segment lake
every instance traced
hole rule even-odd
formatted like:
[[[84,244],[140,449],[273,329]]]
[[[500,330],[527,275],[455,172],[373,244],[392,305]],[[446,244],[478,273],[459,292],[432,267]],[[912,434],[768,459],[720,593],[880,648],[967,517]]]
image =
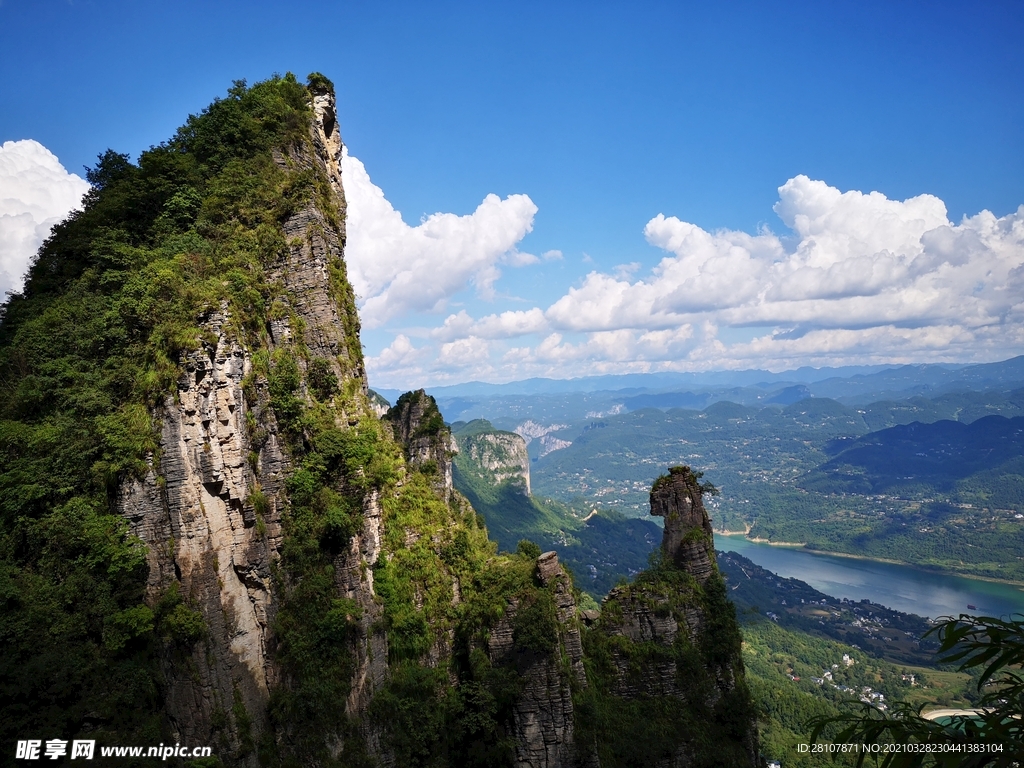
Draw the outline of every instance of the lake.
[[[783,547],[749,541],[741,536],[723,536],[715,534],[716,549],[738,553],[764,568],[784,577],[800,579],[820,591],[835,597],[856,600],[867,599],[897,610],[932,618],[966,613],[1007,618],[1010,613],[1024,613],[1024,588],[1010,585],[924,571],[908,566],[820,554],[797,547]],[[968,609],[969,604],[977,608]]]

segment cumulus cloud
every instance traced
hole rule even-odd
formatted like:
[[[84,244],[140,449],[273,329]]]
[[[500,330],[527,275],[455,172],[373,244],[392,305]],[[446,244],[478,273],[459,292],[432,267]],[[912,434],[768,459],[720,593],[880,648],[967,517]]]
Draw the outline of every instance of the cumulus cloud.
[[[35,140],[5,141],[0,148],[0,302],[8,291],[20,291],[23,285],[23,278],[30,262],[54,225],[62,220],[81,203],[81,198],[89,190],[89,183],[77,176],[67,172],[55,155]]]
[[[657,215],[643,228],[646,241],[666,253],[652,269],[641,275],[635,262],[610,271],[593,270],[547,307],[499,313],[475,320],[465,311],[449,316],[431,335],[447,345],[471,337],[477,340],[476,354],[484,355],[482,340],[489,340],[490,359],[480,358],[480,365],[507,378],[541,375],[574,376],[610,371],[768,367],[776,370],[803,365],[837,365],[859,363],[990,360],[1024,353],[1024,206],[1003,218],[985,211],[956,223],[949,221],[944,203],[932,194],[899,201],[875,192],[843,191],[800,175],[780,187],[775,211],[791,233],[781,236],[764,227],[754,234],[729,230],[710,232],[673,216]],[[747,341],[724,343],[719,330],[733,328],[727,338],[741,338],[743,328],[771,328]]]
[[[889,200],[879,193],[842,192],[801,175],[781,186],[776,212],[797,235],[795,247],[788,249],[781,238],[767,229],[755,235],[726,230],[711,233],[675,217],[655,216],[643,230],[648,242],[671,253],[644,279],[633,281],[619,269],[614,276],[594,271],[547,310],[546,316],[556,328],[583,331],[668,327],[701,314],[713,314],[718,322],[733,326],[780,325],[846,328],[892,325],[909,327],[952,320],[976,327],[1005,322],[1009,312],[1019,312],[1024,254],[1024,208],[999,220],[987,210],[956,225],[947,220],[943,201],[926,194],[903,202]]]
[[[502,375],[491,364],[492,350],[491,341],[470,335],[437,345],[429,344],[416,348],[406,335],[398,334],[392,343],[375,356],[368,356],[365,361],[368,374],[372,383],[381,386],[421,386],[427,382],[438,383],[462,381],[475,377],[492,378]]]
[[[464,309],[457,314],[448,316],[442,326],[433,330],[431,335],[442,340],[449,340],[470,335],[486,339],[511,338],[541,332],[548,327],[543,311],[538,308],[527,310],[507,311],[499,314],[489,315],[475,321]]]
[[[781,186],[776,212],[796,234],[795,248],[767,229],[755,235],[727,230],[710,233],[690,223],[659,214],[643,230],[649,243],[670,252],[646,278],[634,281],[620,270],[614,276],[594,271],[544,313],[554,328],[593,332],[633,328],[664,328],[705,315],[729,326],[775,325],[802,328],[920,327],[940,323],[975,328],[1003,324],[1021,318],[1024,281],[1024,206],[1001,219],[986,211],[955,224],[947,221],[944,203],[930,194],[895,202],[878,193],[842,192],[801,175]]]
[[[383,349],[380,354],[372,358],[375,367],[382,370],[408,368],[418,365],[430,351],[415,348],[410,339],[404,334],[398,334],[390,345]]]
[[[518,347],[510,349],[504,356],[506,361],[516,361],[521,364],[533,365],[545,370],[557,369],[558,364],[586,362],[589,370],[602,370],[602,364],[611,364],[610,369],[619,370],[651,370],[652,364],[678,359],[696,346],[697,341],[693,326],[687,324],[676,328],[643,332],[626,329],[596,332],[577,343],[565,340],[562,334],[557,332],[549,334],[535,347]]]
[[[537,208],[527,195],[511,195],[503,200],[493,194],[488,194],[472,214],[461,216],[450,213],[437,213],[425,218],[417,227],[409,226],[384,196],[383,191],[373,184],[362,163],[345,151],[342,160],[342,170],[348,206],[348,238],[346,252],[350,279],[359,298],[362,321],[368,327],[377,327],[394,318],[413,312],[443,312],[451,296],[472,285],[482,298],[493,298],[495,283],[501,274],[500,265],[518,267],[540,262],[536,255],[519,252],[516,246],[532,229]]]

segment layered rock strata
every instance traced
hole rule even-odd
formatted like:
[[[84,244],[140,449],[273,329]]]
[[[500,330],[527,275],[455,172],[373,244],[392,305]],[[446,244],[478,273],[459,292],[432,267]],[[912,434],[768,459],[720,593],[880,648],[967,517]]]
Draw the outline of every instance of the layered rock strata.
[[[168,656],[163,666],[168,690],[165,710],[176,738],[214,743],[214,723],[240,704],[260,730],[265,726],[266,700],[278,673],[268,653],[275,604],[271,582],[271,566],[281,540],[280,491],[288,467],[272,416],[263,414],[265,440],[257,455],[247,432],[246,419],[249,412],[241,382],[251,369],[250,355],[227,335],[223,311],[208,318],[205,326],[214,339],[185,358],[176,398],[167,398],[163,407],[159,462],[142,481],[130,480],[121,487],[117,506],[129,522],[130,530],[148,545],[149,576],[147,590],[151,602],[156,602],[175,585],[182,598],[202,615],[207,637],[190,648],[191,663],[181,664]],[[257,487],[269,503],[258,513],[251,497]],[[229,728],[226,745],[235,752],[240,744],[237,730]]]
[[[446,500],[450,498],[453,489],[452,458],[458,451],[458,447],[443,419],[433,397],[420,390],[403,395],[384,417],[390,422],[395,438],[403,448],[407,462],[414,468],[422,469],[432,467],[438,478],[438,489]]]
[[[586,688],[587,680],[583,662],[583,651],[577,609],[570,578],[559,563],[555,552],[546,552],[537,559],[536,576],[538,582],[550,595],[554,603],[557,625],[557,636],[549,652],[525,651],[516,645],[514,630],[521,605],[515,600],[506,608],[505,615],[491,631],[488,652],[493,664],[515,664],[522,677],[522,692],[514,704],[512,733],[515,746],[515,765],[519,768],[566,768],[577,764],[573,691]],[[584,765],[596,765],[591,759]]]
[[[704,584],[715,569],[713,543],[713,532],[710,519],[703,504],[703,491],[699,484],[699,479],[687,466],[671,467],[668,475],[657,479],[650,494],[650,515],[664,517],[662,555],[695,577],[699,584]]]
[[[183,663],[181,648],[168,652],[162,665],[168,689],[165,711],[175,738],[183,743],[218,744],[223,750],[242,755],[239,764],[256,765],[255,754],[239,748],[266,730],[269,691],[281,678],[273,657],[272,626],[278,600],[272,576],[282,540],[281,513],[286,500],[283,484],[291,469],[271,408],[266,377],[253,375],[253,357],[232,332],[227,306],[205,318],[202,348],[184,357],[176,397],[169,397],[155,416],[160,422],[160,451],[145,479],[125,481],[118,495],[118,509],[148,548],[148,595],[153,604],[175,589],[206,625],[203,639],[192,644]],[[343,261],[345,201],[340,178],[341,142],[332,94],[315,92],[309,145],[298,144],[274,157],[280,168],[324,174],[329,182],[329,206],[310,200],[285,219],[282,225],[288,246],[267,272],[283,309],[269,322],[268,350],[304,347],[299,366],[319,358],[342,386],[351,381],[357,392],[367,392],[358,346],[358,324]],[[354,675],[347,710],[357,712],[364,708],[386,672],[387,646],[383,633],[374,629],[381,610],[374,598],[371,567],[380,553],[382,512],[376,493],[364,498],[363,525],[334,563],[338,595],[354,600],[361,607]],[[343,427],[355,422],[357,414],[337,411],[336,422]]]
[[[461,454],[460,466],[496,485],[511,480],[528,496],[531,492],[530,479],[530,464],[526,440],[518,434],[495,429],[485,420],[477,420],[469,423],[455,434]]]

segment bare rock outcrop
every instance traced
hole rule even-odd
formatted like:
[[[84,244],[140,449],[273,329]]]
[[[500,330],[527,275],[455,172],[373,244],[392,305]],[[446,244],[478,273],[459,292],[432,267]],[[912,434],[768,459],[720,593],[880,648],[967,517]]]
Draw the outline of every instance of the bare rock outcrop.
[[[475,475],[489,484],[496,485],[512,480],[528,497],[531,493],[530,478],[530,459],[527,452],[527,442],[520,434],[495,429],[487,420],[479,419],[468,423],[456,432],[455,436],[460,452],[460,470]]]
[[[312,152],[306,144],[293,145],[287,153],[274,153],[279,167],[301,171],[314,169],[326,174],[330,196],[329,205],[318,205],[312,199],[283,220],[283,228],[288,246],[268,271],[268,280],[282,284],[285,290],[279,299],[283,307],[269,323],[274,345],[302,342],[315,359],[327,360],[340,381],[355,379],[365,395],[368,390],[359,347],[359,320],[344,260],[346,202],[342,185],[340,165],[342,145],[337,119],[334,94],[314,91],[314,119],[311,123],[310,133]]]
[[[566,768],[577,764],[573,689],[586,689],[587,681],[583,663],[583,652],[577,608],[569,577],[559,563],[555,552],[546,552],[537,559],[536,576],[544,591],[537,600],[552,600],[555,614],[554,636],[549,647],[525,647],[517,639],[517,628],[521,628],[526,612],[537,609],[537,603],[528,605],[516,600],[509,604],[502,619],[491,630],[487,653],[495,664],[514,664],[522,676],[522,692],[514,704],[512,730],[517,768]],[[591,760],[584,765],[597,765]]]
[[[395,438],[403,447],[406,459],[411,466],[420,469],[428,468],[435,472],[438,479],[438,489],[445,499],[449,499],[453,490],[452,459],[458,449],[449,429],[445,424],[434,398],[421,389],[401,396],[384,417],[390,422]]]
[[[650,494],[651,515],[663,517],[665,521],[662,546],[662,555],[692,575],[701,584],[707,581],[714,569],[713,533],[710,519],[704,506],[702,498],[704,490],[699,483],[699,478],[688,466],[671,467],[668,474],[655,481]]]
[[[127,481],[121,489],[117,505],[133,533],[148,545],[149,574],[147,592],[154,603],[175,585],[185,601],[201,614],[206,630],[204,639],[190,647],[191,664],[166,663],[167,713],[176,737],[214,744],[214,723],[226,713],[243,705],[256,728],[261,728],[269,692],[277,673],[268,653],[275,602],[271,586],[271,566],[281,539],[280,506],[276,498],[289,463],[280,449],[272,416],[264,415],[265,441],[254,464],[249,459],[254,450],[246,427],[248,408],[241,383],[251,368],[250,356],[225,331],[225,313],[220,311],[207,318],[206,326],[213,339],[185,358],[176,398],[168,398],[163,406],[159,461],[142,480]],[[238,750],[242,736],[236,729],[228,729],[228,748]],[[252,500],[256,488],[266,502],[258,512]]]

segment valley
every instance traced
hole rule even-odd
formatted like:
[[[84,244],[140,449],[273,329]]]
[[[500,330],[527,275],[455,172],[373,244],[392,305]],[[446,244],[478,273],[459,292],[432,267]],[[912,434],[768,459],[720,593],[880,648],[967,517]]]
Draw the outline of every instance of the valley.
[[[816,766],[825,758],[800,754],[795,746],[806,741],[806,721],[813,717],[837,714],[856,702],[867,700],[884,711],[901,701],[930,707],[970,707],[977,699],[976,676],[935,667],[935,654],[938,644],[933,636],[921,638],[932,626],[928,620],[872,602],[840,599],[821,592],[798,579],[780,577],[736,553],[718,551],[718,560],[740,620],[744,638],[744,662],[753,695],[762,709],[761,732],[763,750],[769,759],[779,759],[786,766]],[[854,762],[841,755],[831,757],[831,764],[853,766]]]
[[[663,467],[683,462],[703,469],[722,493],[708,502],[716,531],[745,531],[756,540],[799,543],[816,550],[889,560],[966,575],[1024,583],[1024,391],[1013,378],[1004,390],[947,392],[928,398],[918,395],[857,405],[822,397],[805,397],[790,405],[746,405],[719,399],[701,410],[681,408],[625,410],[637,388],[611,393],[494,395],[449,404],[465,413],[491,407],[493,428],[525,433],[532,489],[536,496],[566,505],[577,516],[592,512],[644,519],[649,485]],[[830,381],[831,391],[843,391],[843,381]],[[579,410],[602,407],[606,412],[588,411],[580,418]]]
[[[651,482],[662,467],[684,462],[703,469],[722,493],[706,499],[717,529],[747,532],[720,539],[717,560],[742,627],[744,662],[751,691],[759,709],[762,754],[787,766],[822,765],[823,757],[799,754],[809,718],[836,715],[865,700],[884,711],[899,701],[932,708],[972,706],[978,699],[977,676],[936,667],[937,637],[928,634],[935,617],[975,607],[1004,617],[1024,608],[1024,593],[1017,587],[954,577],[960,574],[1002,581],[1024,581],[1024,483],[1021,461],[1024,389],[1005,392],[962,392],[853,406],[830,399],[805,397],[789,404],[757,407],[722,401],[697,409],[647,407],[653,402],[678,402],[678,397],[629,396],[620,411],[573,421],[571,409],[558,410],[556,397],[541,397],[535,410],[524,397],[491,423],[482,419],[452,424],[461,451],[466,440],[490,431],[516,447],[518,481],[496,481],[466,455],[455,456],[455,484],[484,516],[492,536],[508,550],[524,537],[556,550],[595,609],[608,588],[640,571],[659,540],[659,529],[647,511]],[[889,561],[891,565],[849,559],[851,574],[831,574],[828,552]],[[777,562],[790,576],[781,576],[730,548]],[[842,596],[813,587],[802,578],[817,578]],[[854,765],[849,756],[834,755],[825,764]],[[767,547],[768,542],[799,542],[803,547]]]
[[[0,313],[0,546],[4,607],[0,733],[5,743],[59,745],[86,735],[94,745],[172,741],[212,745],[217,754],[206,766],[750,766],[785,757],[807,736],[808,717],[833,715],[859,700],[880,711],[904,701],[959,707],[977,702],[978,678],[934,669],[933,620],[873,600],[832,594],[732,552],[715,553],[714,528],[745,531],[749,541],[796,542],[809,551],[883,558],[930,571],[1024,582],[1024,357],[988,364],[642,375],[456,387],[440,393],[370,391],[357,300],[345,255],[349,222],[335,86],[315,71],[302,83],[291,73],[249,86],[243,79],[137,161],[108,149],[90,169],[83,208],[55,227]]]

